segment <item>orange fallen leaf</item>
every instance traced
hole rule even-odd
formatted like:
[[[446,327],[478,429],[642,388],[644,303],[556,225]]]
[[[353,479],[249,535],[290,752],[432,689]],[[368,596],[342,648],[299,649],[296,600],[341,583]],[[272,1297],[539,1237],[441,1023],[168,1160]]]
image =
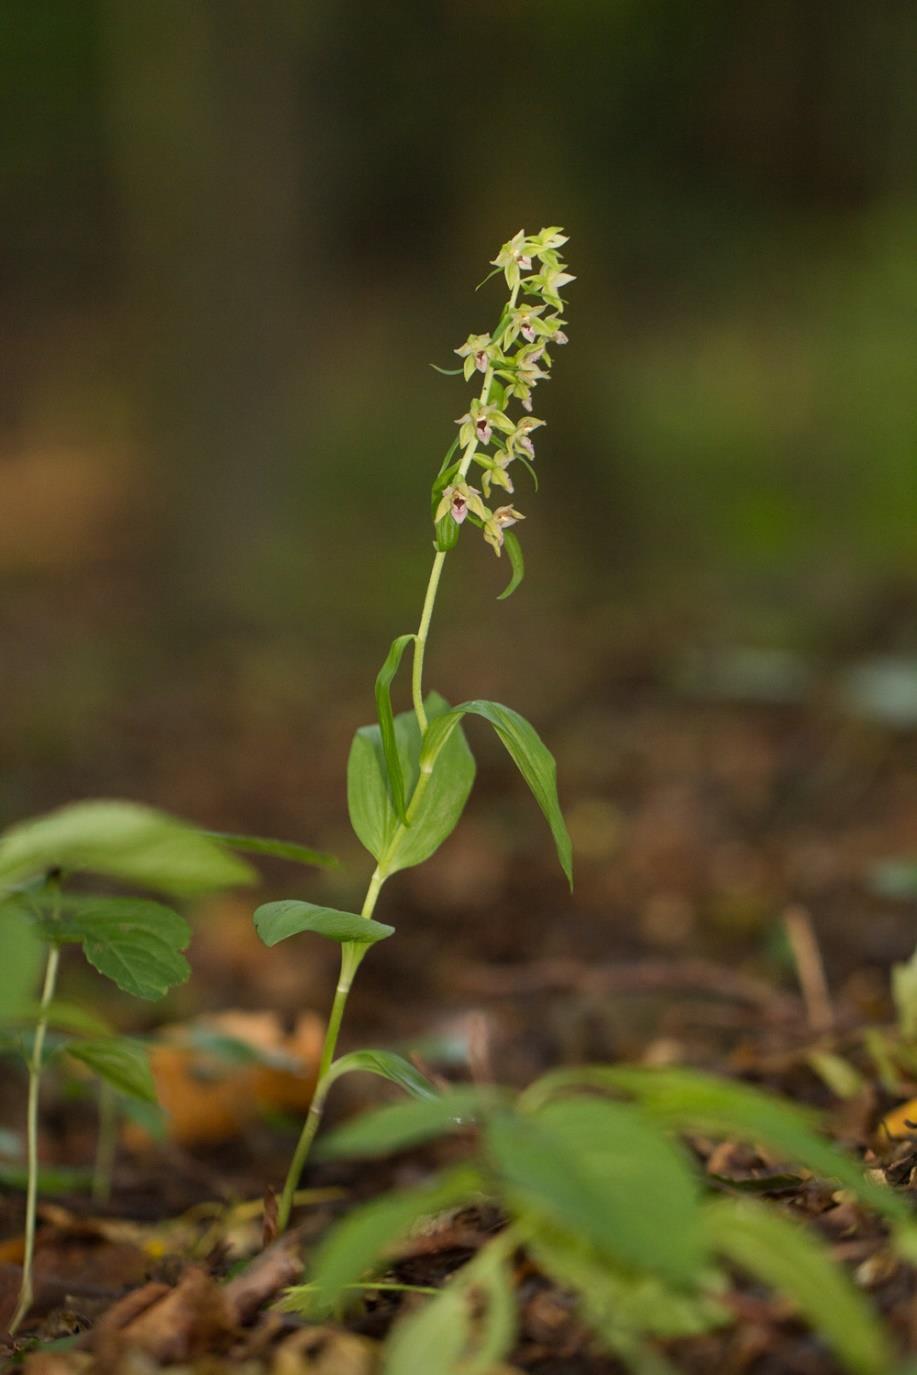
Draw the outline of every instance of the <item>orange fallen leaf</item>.
[[[286,1035],[275,1013],[229,1011],[163,1030],[161,1041],[151,1049],[151,1066],[160,1104],[166,1113],[169,1138],[183,1146],[213,1144],[235,1137],[264,1109],[306,1112],[314,1090],[324,1028],[316,1013],[301,1013],[291,1034]],[[220,1054],[212,1038],[224,1038],[258,1054],[260,1060],[241,1060]],[[125,1129],[125,1138],[133,1146],[145,1144],[148,1138],[141,1128],[131,1123]]]
[[[917,1098],[912,1098],[889,1112],[880,1120],[877,1135],[879,1145],[887,1144],[889,1139],[897,1140],[917,1137]]]

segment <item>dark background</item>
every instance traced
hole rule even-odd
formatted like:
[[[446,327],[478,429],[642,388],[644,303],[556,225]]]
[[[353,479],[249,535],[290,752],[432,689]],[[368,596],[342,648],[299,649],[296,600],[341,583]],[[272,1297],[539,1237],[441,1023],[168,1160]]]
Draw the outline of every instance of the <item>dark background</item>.
[[[523,710],[556,748],[585,878],[574,908],[553,871],[537,815],[486,737],[477,737],[483,795],[429,870],[399,879],[401,904],[483,935],[484,958],[637,939],[679,950],[771,928],[785,902],[802,898],[861,929],[867,864],[913,838],[917,803],[907,766],[915,721],[917,186],[917,9],[912,4],[777,0],[390,0],[4,0],[0,7],[0,647],[0,821],[93,793],[142,798],[220,828],[268,831],[342,850],[353,865],[332,880],[270,875],[273,885],[353,901],[366,875],[347,828],[342,774],[351,729],[372,716],[372,679],[392,636],[415,627],[429,560],[428,488],[471,389],[433,371],[470,332],[490,328],[501,300],[498,282],[473,293],[501,242],[520,228],[562,223],[571,237],[570,337],[536,409],[550,422],[539,448],[540,494],[520,493],[529,576],[509,604],[495,602],[506,572],[476,538],[449,560],[431,648],[428,680],[452,698],[491,696]],[[902,927],[873,925],[877,958],[906,952]],[[804,831],[792,864],[772,837],[791,825]]]

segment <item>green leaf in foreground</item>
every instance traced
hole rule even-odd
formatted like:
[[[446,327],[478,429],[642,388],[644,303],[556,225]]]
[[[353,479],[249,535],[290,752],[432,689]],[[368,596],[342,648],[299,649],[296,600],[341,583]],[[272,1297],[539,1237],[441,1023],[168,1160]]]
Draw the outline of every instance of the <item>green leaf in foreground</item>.
[[[911,1215],[907,1203],[890,1189],[871,1180],[858,1162],[818,1135],[819,1115],[750,1086],[685,1069],[641,1069],[626,1067],[598,1067],[580,1074],[579,1083],[619,1089],[636,1097],[646,1115],[660,1125],[671,1129],[739,1139],[753,1145],[762,1145],[826,1179],[834,1179],[881,1215],[897,1223],[906,1223]],[[558,1085],[564,1072],[547,1077]]]
[[[110,897],[86,897],[68,903],[68,914],[63,926],[66,940],[81,940],[85,957],[95,968],[127,993],[140,998],[155,1000],[188,978],[190,969],[182,953],[190,941],[190,927],[180,915],[162,904],[138,899]]]
[[[114,1037],[67,1043],[66,1050],[69,1055],[85,1064],[98,1075],[121,1093],[140,1100],[153,1103],[157,1101],[156,1089],[151,1070],[148,1051],[143,1045],[125,1038]]]
[[[286,899],[262,905],[253,913],[257,932],[265,945],[272,946],[294,935],[309,932],[339,943],[354,942],[371,945],[394,934],[394,927],[356,914],[316,905],[302,900]]]
[[[498,703],[474,699],[459,705],[431,722],[424,740],[420,767],[432,767],[435,779],[439,754],[447,747],[452,733],[466,714],[474,714],[489,722],[518,768],[549,824],[561,866],[572,889],[572,846],[560,806],[556,781],[556,762],[536,731],[519,713]]]
[[[452,831],[460,818],[474,781],[475,764],[462,731],[452,732],[417,806],[413,808],[410,828],[403,825],[392,801],[380,729],[377,725],[361,727],[355,734],[348,761],[347,784],[350,819],[357,836],[387,875],[421,863],[431,856]],[[404,712],[394,717],[396,743],[407,796],[413,795],[420,773],[420,733],[414,712]],[[425,699],[425,709],[431,722],[450,710],[446,702],[434,692]]]
[[[551,1103],[535,1115],[496,1114],[486,1127],[486,1142],[515,1212],[562,1229],[572,1237],[584,1238],[614,1263],[658,1273],[675,1283],[688,1283],[705,1260],[705,1245],[700,1223],[696,1180],[682,1151],[631,1106],[582,1097]]]
[[[28,878],[58,868],[67,871],[89,871],[142,887],[173,894],[191,894],[255,882],[256,876],[249,866],[196,828],[138,803],[119,801],[88,801],[73,804],[13,827],[0,836],[0,888],[12,886]]]
[[[335,855],[293,842],[265,837],[233,834],[213,831],[203,831],[202,834],[228,849],[238,852],[279,858],[311,867],[332,868],[339,867],[340,861]]]
[[[454,1280],[421,1308],[397,1322],[386,1344],[381,1375],[417,1375],[421,1371],[444,1375],[462,1375],[470,1369],[464,1358],[472,1340],[472,1325],[468,1297]]]
[[[29,919],[16,903],[0,903],[0,948],[2,955],[0,962],[0,1019],[13,1018],[23,1011],[34,997],[42,955],[41,944]]]
[[[348,1073],[359,1071],[368,1072],[386,1079],[395,1084],[413,1097],[426,1100],[439,1098],[439,1091],[425,1076],[403,1057],[392,1051],[366,1049],[345,1054],[333,1062],[324,1079],[326,1086]]]
[[[414,634],[404,634],[394,640],[375,681],[375,696],[382,747],[393,806],[400,821],[407,825],[404,774],[401,763],[395,727],[395,720],[391,700],[391,685],[400,665],[404,651],[416,638]]]
[[[462,1085],[433,1099],[424,1101],[417,1100],[391,1104],[372,1112],[362,1114],[332,1131],[320,1140],[316,1153],[319,1158],[377,1157],[416,1146],[447,1132],[464,1129],[473,1124],[483,1108],[498,1101],[496,1091]]]
[[[460,1166],[433,1182],[414,1189],[387,1194],[349,1213],[323,1240],[316,1253],[310,1276],[310,1283],[302,1292],[301,1309],[309,1316],[322,1316],[333,1312],[348,1287],[360,1280],[368,1271],[382,1267],[380,1257],[384,1250],[400,1240],[420,1218],[429,1216],[467,1200],[481,1189],[479,1174],[471,1166]]]
[[[833,1262],[824,1244],[801,1226],[761,1203],[723,1198],[707,1202],[703,1209],[706,1231],[714,1248],[743,1270],[781,1292],[796,1305],[813,1328],[828,1342],[841,1365],[853,1375],[886,1375],[893,1367],[893,1356],[883,1328],[864,1297],[840,1267]]]

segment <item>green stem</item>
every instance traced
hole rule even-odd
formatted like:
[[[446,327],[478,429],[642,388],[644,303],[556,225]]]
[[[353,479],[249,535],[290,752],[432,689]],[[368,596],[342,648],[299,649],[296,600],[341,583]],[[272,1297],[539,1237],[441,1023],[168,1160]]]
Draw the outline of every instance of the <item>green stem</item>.
[[[23,1272],[17,1304],[9,1329],[10,1335],[15,1334],[30,1308],[33,1295],[32,1273],[35,1237],[39,1164],[38,1149],[38,1119],[41,1067],[48,1020],[48,1010],[54,997],[60,956],[58,945],[51,945],[49,949],[43,988],[28,1067],[29,1078],[27,1112],[27,1184]]]
[[[105,1080],[100,1080],[98,1103],[99,1115],[97,1145],[91,1188],[92,1198],[97,1202],[106,1203],[110,1200],[114,1167],[117,1150],[117,1130],[118,1120],[116,1095],[113,1086]]]
[[[342,945],[340,974],[324,1038],[315,1089],[308,1113],[288,1171],[278,1210],[278,1230],[283,1233],[288,1224],[298,1184],[321,1120],[328,1090],[327,1075],[333,1061],[347,1000],[354,977],[367,947],[361,943],[349,942]],[[371,908],[362,915],[370,916]]]
[[[324,1104],[329,1088],[328,1073],[333,1063],[338,1037],[352,983],[367,946],[350,942],[342,947],[340,975],[323,1042],[315,1091],[286,1179],[278,1210],[278,1228],[281,1233],[287,1228],[297,1187],[323,1116]],[[413,642],[412,701],[421,736],[426,734],[428,722],[423,703],[423,672],[425,651],[446,553],[438,550],[435,555],[425,594],[419,626]],[[362,917],[371,917],[387,875],[384,855],[372,875],[361,910]],[[420,773],[407,810],[408,825],[413,819],[431,778],[428,770]],[[457,480],[464,482],[477,448],[477,440],[474,436],[467,445],[458,469]],[[493,380],[493,370],[489,368],[485,374],[480,396],[481,403],[487,404]],[[508,308],[515,307],[519,289],[518,284],[512,292]],[[404,825],[399,825],[393,843],[397,842]]]
[[[427,587],[419,626],[414,642],[412,672],[412,696],[414,709],[421,735],[425,734],[427,727],[427,719],[423,704],[423,694],[422,681],[425,650],[440,579],[446,556],[446,551],[436,551]]]

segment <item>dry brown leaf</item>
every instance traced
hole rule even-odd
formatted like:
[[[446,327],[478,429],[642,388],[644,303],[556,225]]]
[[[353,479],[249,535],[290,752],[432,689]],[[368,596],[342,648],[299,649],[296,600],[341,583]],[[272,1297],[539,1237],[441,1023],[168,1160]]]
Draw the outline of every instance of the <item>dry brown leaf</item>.
[[[271,1369],[272,1375],[374,1375],[379,1364],[378,1345],[366,1338],[330,1327],[310,1327],[294,1334],[283,1342],[276,1351]]]
[[[300,1015],[291,1034],[286,1035],[275,1013],[229,1011],[200,1019],[188,1025],[164,1028],[162,1041],[151,1049],[151,1065],[160,1103],[167,1116],[170,1139],[187,1148],[232,1139],[265,1108],[305,1113],[309,1106],[314,1088],[324,1029],[321,1019],[311,1011]],[[196,1029],[232,1038],[262,1053],[282,1059],[285,1067],[232,1063],[207,1050],[189,1044],[190,1034]],[[140,1146],[147,1144],[146,1134],[134,1124],[128,1124],[124,1133],[129,1145]]]

